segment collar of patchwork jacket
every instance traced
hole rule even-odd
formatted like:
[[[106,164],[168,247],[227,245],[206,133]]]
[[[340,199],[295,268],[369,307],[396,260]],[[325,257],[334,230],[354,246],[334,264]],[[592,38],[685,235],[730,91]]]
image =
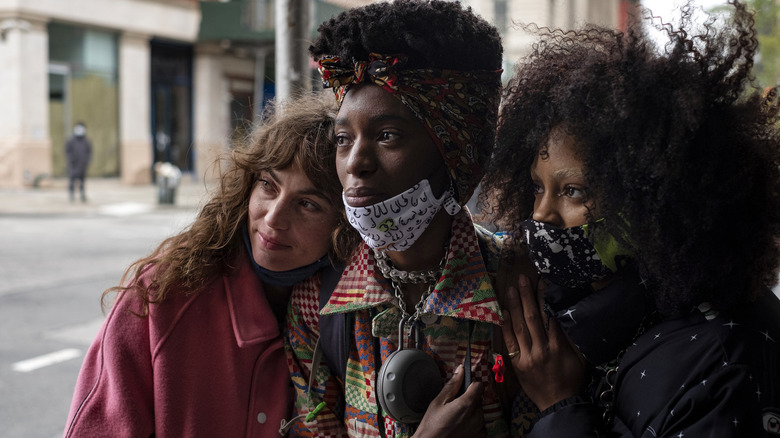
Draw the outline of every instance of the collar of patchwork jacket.
[[[492,280],[494,276],[501,247],[501,239],[475,226],[468,211],[464,209],[454,217],[447,259],[442,275],[426,304],[424,312],[444,316],[500,324],[502,319]],[[376,267],[370,248],[364,244],[345,269],[339,282],[326,305],[322,310],[321,314],[345,313],[393,303],[395,299],[390,281],[382,276]]]

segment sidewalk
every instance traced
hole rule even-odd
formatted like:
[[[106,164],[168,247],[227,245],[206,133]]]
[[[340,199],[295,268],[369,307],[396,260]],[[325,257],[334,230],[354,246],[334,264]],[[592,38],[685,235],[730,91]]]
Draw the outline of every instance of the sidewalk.
[[[70,202],[67,189],[68,180],[64,178],[48,180],[40,187],[36,188],[29,187],[16,189],[0,188],[0,215],[11,214],[77,214],[92,213],[111,214],[118,211],[131,212],[145,212],[155,210],[175,209],[196,210],[201,206],[207,195],[207,188],[204,181],[193,181],[189,175],[184,175],[176,192],[175,204],[159,204],[158,199],[158,189],[154,184],[134,185],[125,185],[117,178],[90,178],[85,182],[87,202],[83,203],[78,200],[78,192],[75,202]]]

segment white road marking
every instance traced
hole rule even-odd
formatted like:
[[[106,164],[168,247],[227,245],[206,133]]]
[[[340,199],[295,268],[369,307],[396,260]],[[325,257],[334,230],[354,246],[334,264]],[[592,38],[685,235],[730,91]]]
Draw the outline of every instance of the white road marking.
[[[98,318],[79,325],[74,325],[49,331],[44,334],[44,338],[64,342],[67,344],[80,344],[89,346],[95,338],[99,330],[103,323],[104,318]]]
[[[13,364],[14,371],[23,372],[30,372],[35,370],[41,368],[72,359],[80,356],[81,352],[79,349],[69,348],[33,358],[17,362]]]
[[[129,202],[119,203],[105,205],[100,207],[99,211],[101,214],[113,216],[129,216],[137,214],[144,213],[154,210],[154,206],[145,203]]]

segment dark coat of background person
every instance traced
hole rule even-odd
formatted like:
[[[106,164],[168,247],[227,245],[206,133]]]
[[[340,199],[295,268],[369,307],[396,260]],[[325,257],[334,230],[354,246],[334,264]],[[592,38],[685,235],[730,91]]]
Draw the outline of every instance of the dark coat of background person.
[[[82,136],[72,135],[67,141],[65,147],[65,152],[67,159],[67,173],[69,178],[82,178],[86,176],[87,168],[91,159],[92,151],[92,145],[86,135]]]

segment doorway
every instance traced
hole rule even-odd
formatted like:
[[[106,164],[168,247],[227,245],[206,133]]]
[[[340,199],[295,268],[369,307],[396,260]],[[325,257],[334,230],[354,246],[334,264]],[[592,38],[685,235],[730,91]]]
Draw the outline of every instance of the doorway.
[[[49,77],[49,130],[52,147],[52,177],[63,177],[66,173],[66,163],[64,151],[64,145],[70,134],[72,122],[70,79],[70,69],[67,64],[57,63],[50,63],[48,71]]]
[[[193,167],[192,140],[192,69],[193,53],[192,46],[166,42],[152,41],[151,46],[151,132],[154,162],[166,162],[174,164],[184,172],[191,171]],[[152,178],[154,173],[152,168]]]

